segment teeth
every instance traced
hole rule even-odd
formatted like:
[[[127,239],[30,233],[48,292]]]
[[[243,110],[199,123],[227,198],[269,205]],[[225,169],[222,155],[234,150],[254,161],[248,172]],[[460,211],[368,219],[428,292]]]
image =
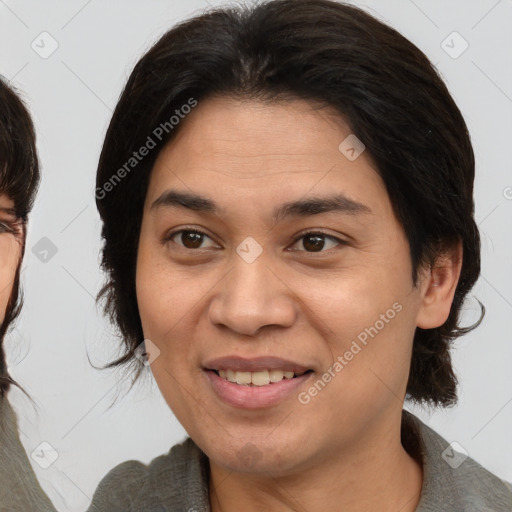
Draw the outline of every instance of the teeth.
[[[239,384],[244,384],[246,385],[251,384],[251,372],[238,372],[237,370],[236,375],[236,383]]]
[[[253,385],[259,386],[268,385],[270,382],[269,371],[265,370],[264,371],[252,372],[251,375],[251,381]]]
[[[270,381],[273,382],[277,382],[281,381],[284,377],[284,372],[280,370],[270,370],[269,375]]]
[[[293,378],[295,374],[291,371],[275,370],[265,370],[252,372],[248,372],[228,370],[218,370],[219,376],[233,383],[236,383],[240,385],[248,385],[252,384],[256,386],[264,386],[273,383],[279,382],[285,378],[289,379]]]

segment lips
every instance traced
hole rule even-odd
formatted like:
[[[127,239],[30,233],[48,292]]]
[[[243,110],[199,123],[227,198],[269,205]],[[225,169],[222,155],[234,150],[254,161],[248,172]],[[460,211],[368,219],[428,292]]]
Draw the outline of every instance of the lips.
[[[217,358],[206,361],[203,366],[203,374],[216,396],[229,406],[239,409],[257,409],[266,408],[278,405],[298,391],[314,375],[314,369],[296,361],[283,358],[268,356],[253,358],[245,358],[238,356],[232,355]]]
[[[202,374],[208,383],[214,394],[224,403],[235,409],[253,410],[269,408],[276,406],[282,403],[286,400],[298,395],[300,389],[307,385],[307,382],[312,378],[313,372],[307,372],[299,377],[289,378],[285,378],[281,381],[260,386],[254,385],[242,385],[231,382],[221,377],[214,370],[205,370]]]

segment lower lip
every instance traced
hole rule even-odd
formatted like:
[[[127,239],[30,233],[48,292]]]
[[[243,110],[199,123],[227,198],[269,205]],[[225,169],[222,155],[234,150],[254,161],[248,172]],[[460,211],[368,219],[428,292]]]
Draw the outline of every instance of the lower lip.
[[[234,407],[246,409],[257,409],[276,405],[296,391],[305,381],[309,379],[313,372],[308,373],[301,376],[290,379],[285,378],[278,382],[262,386],[248,385],[240,385],[231,382],[221,377],[211,370],[204,371],[217,395],[226,403]]]

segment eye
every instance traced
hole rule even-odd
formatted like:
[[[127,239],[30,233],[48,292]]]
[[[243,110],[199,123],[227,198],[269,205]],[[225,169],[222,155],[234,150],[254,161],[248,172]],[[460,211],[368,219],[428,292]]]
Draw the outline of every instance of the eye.
[[[204,249],[210,247],[220,247],[205,233],[195,229],[182,229],[169,234],[165,239],[163,243],[172,242],[186,249]],[[296,246],[302,239],[302,247],[308,252],[322,252],[338,245],[346,245],[346,242],[335,237],[319,231],[311,231],[301,235],[294,243]],[[303,249],[293,247],[290,250],[298,251]],[[210,245],[203,245],[204,242],[210,240]]]
[[[210,237],[201,231],[188,229],[183,229],[172,233],[166,237],[166,241],[171,241],[187,249],[202,249],[207,247],[200,247],[205,239],[209,239],[212,243],[211,247],[218,247],[211,239]]]
[[[11,234],[13,231],[13,229],[6,224],[7,223],[1,222],[0,223],[0,233],[10,232]]]
[[[302,239],[302,247],[308,252],[326,252],[322,249],[329,249],[337,245],[346,245],[346,242],[335,237],[322,232],[315,231],[311,231],[301,235],[295,242],[294,245],[297,245]],[[290,249],[293,250],[302,250],[300,249]],[[329,243],[331,244],[329,247]]]
[[[0,221],[0,234],[3,233],[9,233],[17,235],[20,233],[21,227],[21,222],[17,221],[14,222]]]

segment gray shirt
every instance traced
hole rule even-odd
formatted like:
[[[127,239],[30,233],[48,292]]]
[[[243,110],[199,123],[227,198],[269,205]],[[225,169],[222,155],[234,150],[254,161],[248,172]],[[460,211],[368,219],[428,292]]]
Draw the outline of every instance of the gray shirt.
[[[16,416],[7,399],[0,396],[0,512],[55,512],[56,510],[40,486],[18,435],[17,422]]]
[[[98,486],[88,512],[210,512],[208,488],[209,476],[208,457],[188,437],[183,443],[173,446],[168,454],[157,457],[148,466],[134,460],[122,463],[107,474]],[[453,451],[448,442],[410,413],[403,411],[402,441],[410,453],[422,461],[424,476],[420,502],[415,512],[512,512],[512,486],[495,476],[469,457],[465,458]]]

